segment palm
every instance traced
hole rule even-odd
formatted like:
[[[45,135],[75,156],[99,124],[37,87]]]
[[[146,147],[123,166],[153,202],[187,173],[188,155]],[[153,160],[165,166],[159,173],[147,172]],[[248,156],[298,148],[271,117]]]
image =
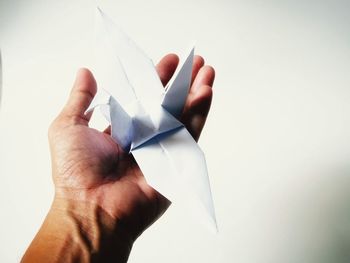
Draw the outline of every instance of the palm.
[[[63,120],[54,122],[52,129],[56,130],[56,124],[59,128],[59,132],[51,132],[50,141],[56,189],[56,194],[71,198],[79,198],[84,201],[95,202],[111,216],[121,218],[130,223],[129,227],[136,236],[140,233],[163,213],[169,205],[169,201],[147,184],[140,169],[131,155],[123,151],[111,137],[108,131],[100,132],[87,126],[88,119],[77,119],[73,123],[62,127]],[[196,140],[204,124],[205,118],[210,106],[211,93],[208,89],[200,90],[199,86],[212,85],[214,74],[211,68],[202,67],[204,62],[200,57],[196,57],[193,69],[193,82],[183,115],[182,120]],[[156,68],[164,85],[169,80],[177,65],[177,58],[171,55],[164,58]],[[202,117],[202,123],[198,123],[198,117]],[[203,73],[197,73],[201,67]],[[88,101],[82,104],[87,107]],[[192,121],[196,117],[196,124]]]
[[[66,195],[67,190],[77,196],[75,190],[84,192],[84,199],[93,200],[99,200],[99,205],[108,213],[113,216],[123,214],[123,216],[134,217],[137,211],[137,218],[150,213],[144,213],[145,210],[153,210],[152,214],[160,213],[156,209],[163,210],[169,202],[146,183],[142,174],[132,155],[126,153],[116,144],[108,133],[96,130],[83,125],[74,125],[65,129],[65,131],[55,138],[54,145],[60,145],[69,148],[63,149],[57,149],[58,152],[69,153],[69,155],[56,155],[56,158],[62,162],[59,166],[65,168],[56,173],[55,181],[58,192],[63,191]],[[143,223],[141,227],[146,227],[155,219],[151,218],[141,218]]]

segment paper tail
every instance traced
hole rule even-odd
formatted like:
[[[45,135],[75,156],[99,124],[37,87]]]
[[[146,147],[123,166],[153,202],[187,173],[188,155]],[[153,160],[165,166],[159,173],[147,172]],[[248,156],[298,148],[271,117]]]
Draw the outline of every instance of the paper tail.
[[[148,142],[145,147],[141,147],[131,151],[144,175],[149,185],[150,185],[171,201],[182,203],[192,212],[198,209],[199,214],[205,217],[199,216],[199,218],[203,218],[211,227],[216,232],[217,230],[216,219],[207,171],[205,157],[198,145],[189,133],[184,127],[162,137],[157,137]],[[153,160],[157,160],[156,164]]]

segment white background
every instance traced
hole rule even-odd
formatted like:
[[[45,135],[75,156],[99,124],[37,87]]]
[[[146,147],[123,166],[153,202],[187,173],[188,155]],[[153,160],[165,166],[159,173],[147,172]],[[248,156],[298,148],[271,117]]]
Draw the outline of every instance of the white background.
[[[214,66],[217,72],[212,109],[200,143],[206,153],[220,233],[215,236],[187,217],[179,207],[171,207],[166,214],[137,240],[130,256],[130,262],[222,262],[251,263],[350,262],[350,26],[350,1],[203,1],[120,0],[101,2],[109,16],[116,18],[128,34],[156,61],[165,53],[181,51],[192,40],[196,40],[198,53],[203,55],[208,63]],[[0,0],[0,43],[3,59],[4,83],[0,117],[0,262],[17,262],[39,227],[50,205],[53,195],[47,139],[47,128],[67,99],[76,71],[81,66],[92,67],[94,1]]]

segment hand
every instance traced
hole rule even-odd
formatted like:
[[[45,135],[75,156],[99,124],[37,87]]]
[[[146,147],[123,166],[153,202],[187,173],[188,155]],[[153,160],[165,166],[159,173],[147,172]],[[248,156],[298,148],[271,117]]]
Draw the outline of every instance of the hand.
[[[31,258],[31,249],[37,251],[49,244],[53,251],[59,250],[53,242],[43,242],[49,233],[57,240],[66,240],[70,234],[69,242],[81,252],[75,252],[78,258],[89,260],[94,259],[99,260],[114,257],[118,257],[121,262],[126,261],[133,243],[142,232],[164,213],[170,203],[167,199],[147,184],[141,171],[131,154],[125,153],[110,136],[110,127],[101,132],[88,126],[91,114],[83,115],[96,92],[96,83],[92,74],[86,69],[80,69],[68,101],[62,111],[49,128],[49,138],[52,161],[52,171],[55,188],[55,198],[51,209],[39,233],[28,250],[23,260]],[[203,57],[195,56],[193,67],[192,82],[190,90],[181,120],[192,135],[197,141],[204,125],[209,110],[212,97],[212,86],[214,79],[214,71],[212,67],[204,65]],[[172,53],[162,59],[157,66],[157,71],[164,86],[169,81],[178,64],[178,57]],[[51,261],[65,255],[64,262],[68,262],[67,253],[63,254],[62,251],[51,257]],[[64,227],[68,230],[58,234],[52,234]]]

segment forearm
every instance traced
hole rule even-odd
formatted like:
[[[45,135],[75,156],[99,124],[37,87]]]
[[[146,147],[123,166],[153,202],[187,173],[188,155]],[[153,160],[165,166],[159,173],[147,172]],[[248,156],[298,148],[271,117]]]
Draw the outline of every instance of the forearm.
[[[26,263],[31,262],[126,262],[132,247],[133,241],[123,227],[118,221],[111,217],[97,205],[89,203],[79,203],[56,199],[53,204],[41,228],[23,257],[22,262]]]

